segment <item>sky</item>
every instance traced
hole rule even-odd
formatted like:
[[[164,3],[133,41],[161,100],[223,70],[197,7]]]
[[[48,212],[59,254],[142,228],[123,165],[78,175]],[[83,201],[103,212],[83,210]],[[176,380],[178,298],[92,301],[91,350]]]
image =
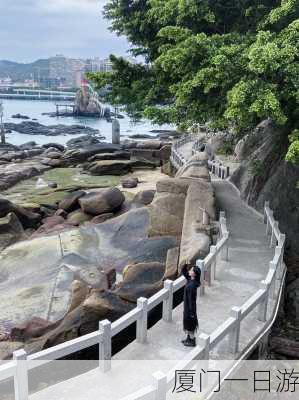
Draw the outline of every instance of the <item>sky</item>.
[[[102,9],[107,0],[0,0],[0,59],[21,62],[31,62],[37,59],[63,54],[68,57],[82,58],[97,57],[105,58],[112,53],[118,55],[126,55],[129,45],[125,38],[117,36],[108,30],[109,22],[102,17]]]

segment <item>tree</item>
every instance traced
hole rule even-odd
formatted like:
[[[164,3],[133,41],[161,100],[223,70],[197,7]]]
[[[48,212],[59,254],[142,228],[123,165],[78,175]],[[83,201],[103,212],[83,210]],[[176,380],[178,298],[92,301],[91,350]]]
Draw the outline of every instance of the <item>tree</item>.
[[[105,15],[111,22],[111,29],[122,35],[126,35],[132,44],[134,54],[143,55],[145,63],[131,64],[124,60],[112,56],[113,72],[109,74],[94,74],[90,76],[100,87],[107,84],[112,87],[108,100],[125,105],[130,113],[139,116],[145,116],[156,122],[171,122],[178,125],[189,126],[198,123],[207,123],[220,128],[230,127],[240,134],[247,132],[264,118],[270,118],[283,128],[290,139],[290,144],[287,161],[298,162],[299,142],[296,132],[298,125],[299,77],[298,49],[299,37],[299,0],[136,0],[124,1],[110,0],[105,8]]]

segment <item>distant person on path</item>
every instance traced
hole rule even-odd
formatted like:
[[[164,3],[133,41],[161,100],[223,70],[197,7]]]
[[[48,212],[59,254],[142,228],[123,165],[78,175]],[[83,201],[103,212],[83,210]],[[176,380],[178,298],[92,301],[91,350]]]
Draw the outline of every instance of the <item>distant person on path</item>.
[[[184,330],[187,335],[186,339],[182,341],[183,345],[189,347],[195,347],[196,345],[195,333],[198,327],[198,322],[196,304],[197,294],[197,290],[200,285],[201,275],[201,270],[197,266],[193,266],[193,267],[189,264],[185,264],[182,269],[182,273],[187,281],[184,291],[184,303],[183,326]]]

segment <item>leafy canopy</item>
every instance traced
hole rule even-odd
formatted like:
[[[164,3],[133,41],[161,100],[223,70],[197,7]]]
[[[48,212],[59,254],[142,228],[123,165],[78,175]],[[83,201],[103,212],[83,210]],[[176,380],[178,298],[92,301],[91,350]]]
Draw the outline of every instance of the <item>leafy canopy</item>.
[[[290,144],[287,161],[298,162],[299,153],[298,120],[299,85],[299,0],[110,0],[105,7],[104,16],[111,21],[111,30],[127,37],[132,45],[133,55],[143,55],[145,63],[133,64],[121,58],[111,57],[114,72],[110,73],[88,75],[99,87],[110,86],[112,90],[107,93],[107,100],[113,103],[125,105],[129,113],[137,117],[145,116],[158,123],[169,122],[186,127],[199,123],[209,123],[215,127],[224,128],[231,127],[237,132],[244,133],[266,118],[271,118],[285,129]]]

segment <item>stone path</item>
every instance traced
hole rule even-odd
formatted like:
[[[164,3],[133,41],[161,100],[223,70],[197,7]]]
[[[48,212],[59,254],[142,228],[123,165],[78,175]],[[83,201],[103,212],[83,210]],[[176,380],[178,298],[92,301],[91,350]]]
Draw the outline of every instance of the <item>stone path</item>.
[[[241,306],[257,290],[259,283],[267,274],[270,261],[273,257],[273,249],[270,249],[263,222],[261,216],[247,206],[240,198],[235,188],[227,181],[222,181],[214,179],[213,183],[216,193],[218,209],[226,212],[228,228],[231,234],[229,242],[229,261],[217,260],[217,280],[212,286],[207,288],[205,297],[198,297],[199,333],[210,334],[223,322],[229,317],[230,311],[233,306]],[[177,364],[178,360],[186,358],[190,350],[181,345],[180,341],[184,335],[182,331],[182,304],[173,311],[173,323],[167,323],[162,320],[148,331],[148,344],[133,342],[115,356],[112,361],[112,370],[104,375],[97,369],[44,390],[32,396],[30,400],[50,400],[82,399],[84,393],[84,399],[103,399],[112,398],[117,400],[151,383],[151,375],[158,370],[166,373]],[[240,346],[241,350],[256,335],[264,324],[258,322],[255,310],[242,322],[241,329]],[[213,359],[232,359],[233,355],[227,352],[225,340],[213,349],[210,356]],[[187,145],[184,151],[189,151]]]

